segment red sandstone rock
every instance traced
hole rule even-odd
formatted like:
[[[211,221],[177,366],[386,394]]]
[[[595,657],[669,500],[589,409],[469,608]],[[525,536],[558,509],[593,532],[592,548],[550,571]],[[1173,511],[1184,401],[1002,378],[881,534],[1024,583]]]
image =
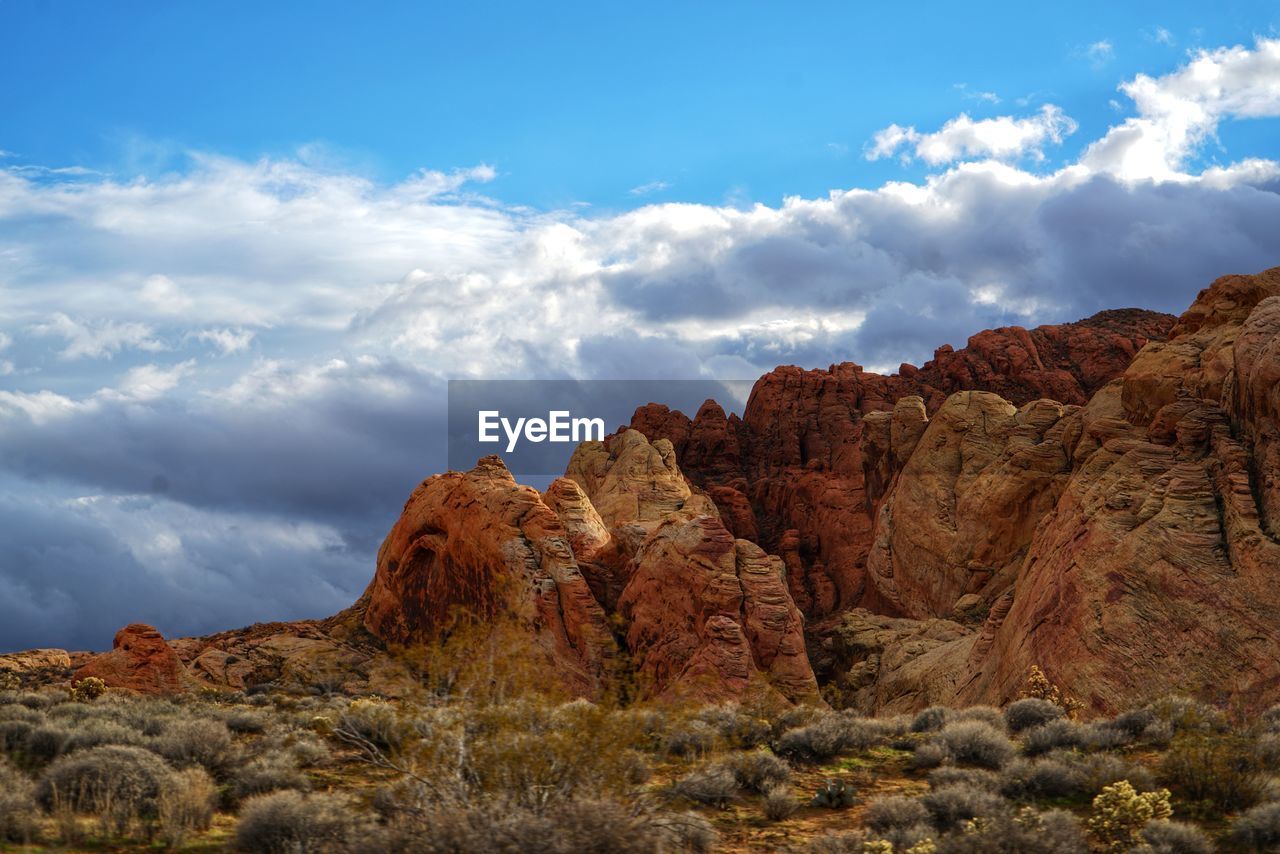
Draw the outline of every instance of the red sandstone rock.
[[[675,518],[659,527],[641,547],[629,582],[619,602],[619,611],[627,623],[627,638],[646,693],[658,696],[693,696],[704,699],[740,698],[753,687],[777,691],[790,700],[817,700],[817,685],[805,651],[802,616],[786,591],[781,562],[746,540],[736,540],[714,516],[702,516],[686,521]]]
[[[376,574],[367,591],[364,624],[373,635],[391,644],[434,641],[449,625],[456,608],[484,619],[500,614],[513,617],[528,631],[531,656],[539,655],[554,666],[570,690],[587,696],[599,692],[606,665],[616,650],[601,607],[592,594],[571,551],[569,532],[535,489],[517,484],[498,457],[485,457],[468,473],[450,472],[428,478],[413,492],[379,552]]]
[[[76,670],[72,679],[73,683],[91,677],[102,679],[108,687],[130,690],[145,694],[156,695],[176,693],[192,686],[195,681],[187,673],[179,657],[155,628],[144,624],[132,624],[121,629],[115,636],[112,651],[94,656]]]
[[[966,390],[993,391],[1019,406],[1041,398],[1082,405],[1093,392],[1122,373],[1146,341],[1163,337],[1174,323],[1171,316],[1137,310],[1106,311],[1080,322],[1027,330],[1014,326],[973,335],[965,348],[940,347],[932,361],[888,377],[866,372],[849,362],[821,371],[782,366],[759,379],[740,421],[704,404],[694,420],[655,404],[638,408],[631,425],[652,439],[670,440],[688,481],[707,490],[736,531],[741,527],[741,501],[724,502],[719,487],[733,487],[755,511],[757,542],[769,552],[785,556],[782,537],[792,530],[789,585],[797,602],[812,619],[851,605],[893,610],[866,576],[878,505],[906,459],[908,446],[923,424],[918,405],[900,414],[901,422],[863,419],[875,412],[893,413],[897,401],[916,396],[926,412],[935,412],[952,392]],[[900,431],[900,454],[883,456],[894,430]]]

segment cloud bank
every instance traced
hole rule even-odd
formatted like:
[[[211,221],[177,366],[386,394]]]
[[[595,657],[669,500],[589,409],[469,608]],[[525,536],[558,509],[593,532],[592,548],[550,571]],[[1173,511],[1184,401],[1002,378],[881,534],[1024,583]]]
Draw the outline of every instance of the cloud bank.
[[[1133,112],[1058,168],[1044,166],[1078,127],[1058,106],[978,121],[962,114],[933,131],[893,125],[868,142],[867,156],[915,158],[938,170],[924,179],[745,208],[669,203],[603,216],[512,207],[482,195],[493,168],[418,173],[393,186],[283,158],[248,162],[196,152],[183,173],[145,179],[9,168],[0,177],[0,648],[52,645],[101,648],[123,622],[148,619],[170,634],[213,630],[263,619],[325,615],[350,604],[370,576],[378,543],[413,485],[444,465],[444,381],[451,377],[751,378],[781,362],[821,367],[844,358],[888,369],[990,326],[1064,321],[1129,304],[1178,312],[1213,276],[1280,264],[1280,168],[1271,151],[1243,152],[1227,163],[1205,163],[1205,152],[1223,123],[1280,116],[1280,40],[1199,53],[1170,75],[1134,77],[1119,87]]]

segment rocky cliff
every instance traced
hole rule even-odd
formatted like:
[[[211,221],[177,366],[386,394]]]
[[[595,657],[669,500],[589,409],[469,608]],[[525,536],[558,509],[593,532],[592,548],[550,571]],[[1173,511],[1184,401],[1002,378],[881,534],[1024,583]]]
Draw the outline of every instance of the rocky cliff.
[[[654,403],[638,408],[628,430],[578,448],[565,473],[542,493],[516,483],[497,458],[485,458],[471,472],[434,475],[415,490],[382,547],[369,590],[352,609],[327,621],[265,626],[172,643],[180,662],[164,660],[165,675],[242,688],[265,680],[330,681],[348,691],[384,686],[385,649],[441,639],[457,610],[515,619],[528,655],[550,662],[569,691],[591,697],[619,687],[655,698],[739,698],[758,692],[797,701],[827,700],[870,712],[918,709],[932,703],[1003,702],[1015,697],[1033,664],[1094,711],[1107,712],[1172,691],[1254,709],[1280,700],[1280,275],[1279,269],[1215,281],[1180,318],[1133,310],[1105,312],[1075,324],[983,331],[961,349],[940,348],[931,362],[883,377],[847,362],[822,371],[785,367],[760,378],[740,419],[709,400],[692,418]],[[131,647],[95,659],[93,671],[139,683],[136,662],[153,657]]]

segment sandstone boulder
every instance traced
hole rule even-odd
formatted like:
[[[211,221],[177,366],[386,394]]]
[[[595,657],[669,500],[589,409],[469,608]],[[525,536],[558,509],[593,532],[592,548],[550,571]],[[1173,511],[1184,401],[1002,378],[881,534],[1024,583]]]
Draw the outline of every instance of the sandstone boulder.
[[[150,695],[174,694],[194,686],[197,682],[188,673],[175,652],[156,628],[143,624],[132,624],[119,630],[114,638],[112,650],[92,657],[75,671],[72,681],[76,682],[91,677],[102,679],[109,688],[124,689]]]

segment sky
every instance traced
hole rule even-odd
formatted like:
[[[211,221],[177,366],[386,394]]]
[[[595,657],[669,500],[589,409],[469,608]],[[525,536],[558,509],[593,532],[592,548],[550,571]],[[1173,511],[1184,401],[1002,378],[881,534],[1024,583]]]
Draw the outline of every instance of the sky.
[[[820,368],[844,359],[888,371],[991,326],[1071,321],[1106,308],[1137,306],[1179,313],[1213,277],[1280,265],[1280,15],[1270,3],[1075,4],[1069,14],[1017,4],[642,4],[343,4],[0,2],[0,648],[102,648],[125,622],[152,622],[168,635],[210,632],[262,620],[325,616],[351,604],[371,577],[377,548],[412,487],[445,465],[444,404],[447,379],[751,379],[781,363]]]

